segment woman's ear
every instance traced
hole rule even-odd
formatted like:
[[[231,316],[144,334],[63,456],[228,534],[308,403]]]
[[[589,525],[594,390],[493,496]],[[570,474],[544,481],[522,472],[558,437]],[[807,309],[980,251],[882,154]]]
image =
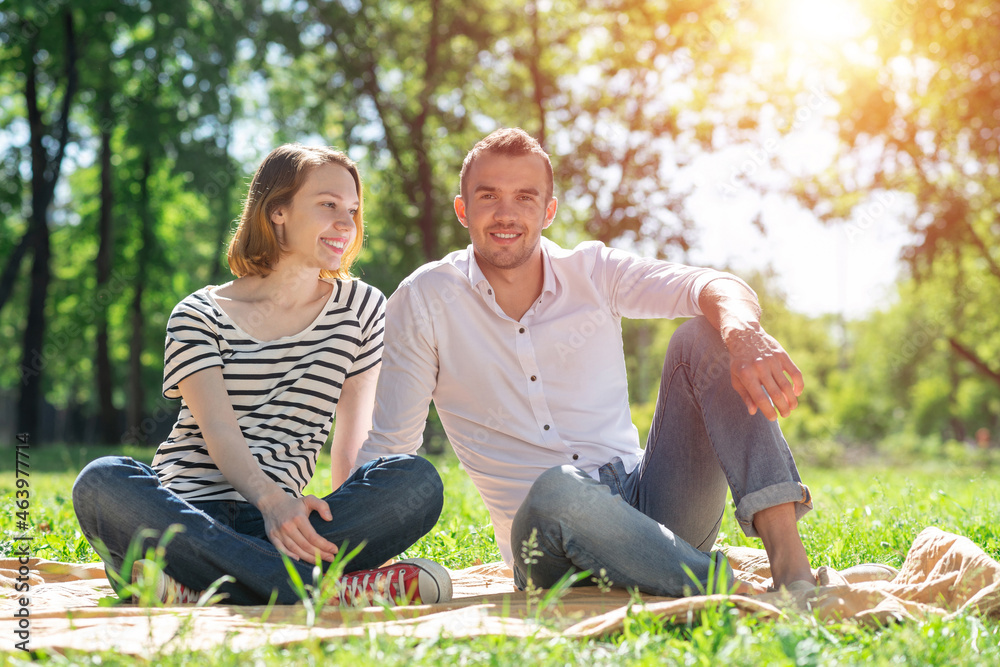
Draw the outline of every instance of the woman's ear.
[[[269,218],[270,221],[273,225],[273,231],[276,239],[280,245],[284,245],[284,225],[287,221],[287,212],[284,206],[278,206],[270,213]]]
[[[269,218],[272,223],[276,225],[283,225],[286,221],[286,212],[284,206],[279,206],[274,209],[270,214]]]

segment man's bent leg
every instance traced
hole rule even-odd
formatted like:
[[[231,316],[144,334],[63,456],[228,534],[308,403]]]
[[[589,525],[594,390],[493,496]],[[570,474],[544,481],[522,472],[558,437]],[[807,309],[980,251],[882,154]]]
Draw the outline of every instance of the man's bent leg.
[[[740,396],[731,386],[729,356],[718,332],[703,318],[696,318],[682,325],[672,338],[664,366],[658,401],[643,461],[629,480],[636,507],[704,551],[710,549],[719,531],[724,507],[726,486],[731,489],[736,507],[736,518],[746,535],[761,537],[772,561],[776,584],[808,577],[808,563],[794,522],[812,508],[808,488],[802,484],[791,453],[776,422],[769,421],[759,413],[750,416]]]
[[[677,597],[707,588],[710,580],[721,570],[727,587],[733,583],[733,573],[722,553],[710,555],[699,551],[660,524],[632,507],[607,487],[573,466],[563,466],[545,471],[535,482],[514,518],[511,535],[515,582],[523,589],[529,581],[536,587],[551,588],[568,572],[589,570],[594,578],[600,577],[619,587],[634,587],[648,594]]]

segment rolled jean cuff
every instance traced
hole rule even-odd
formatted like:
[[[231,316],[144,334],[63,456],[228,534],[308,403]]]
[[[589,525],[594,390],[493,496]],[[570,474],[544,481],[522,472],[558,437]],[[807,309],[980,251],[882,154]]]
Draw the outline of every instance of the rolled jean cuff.
[[[807,486],[799,482],[790,481],[775,484],[751,493],[741,499],[735,513],[736,518],[745,535],[749,537],[760,537],[753,524],[753,519],[756,513],[763,510],[790,502],[795,504],[796,521],[800,519],[812,508],[811,492]]]

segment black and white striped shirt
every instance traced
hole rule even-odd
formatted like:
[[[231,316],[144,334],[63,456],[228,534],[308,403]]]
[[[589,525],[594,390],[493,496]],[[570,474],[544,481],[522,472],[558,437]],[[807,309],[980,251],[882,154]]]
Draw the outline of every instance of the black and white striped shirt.
[[[321,314],[306,328],[297,334],[272,341],[259,341],[241,330],[216,303],[207,286],[185,298],[174,309],[167,324],[163,388],[164,398],[181,398],[177,383],[195,372],[219,365],[245,441],[265,474],[297,497],[314,474],[319,451],[327,440],[344,379],[361,373],[381,363],[385,298],[378,289],[359,281],[332,281],[333,291]],[[188,501],[245,500],[225,479],[208,454],[203,436],[184,400],[170,437],[159,446],[152,464],[164,486]]]

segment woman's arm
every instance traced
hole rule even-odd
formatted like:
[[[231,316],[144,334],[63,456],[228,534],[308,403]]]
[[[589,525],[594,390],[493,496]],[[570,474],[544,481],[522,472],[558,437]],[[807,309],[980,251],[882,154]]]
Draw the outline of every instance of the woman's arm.
[[[217,366],[198,371],[178,382],[178,388],[201,430],[210,457],[226,479],[246,500],[256,506],[263,515],[267,535],[277,549],[294,559],[314,562],[317,550],[324,560],[332,561],[338,550],[336,546],[319,535],[309,521],[309,515],[314,509],[327,521],[333,520],[328,504],[315,496],[293,497],[266,475],[254,458],[239,427],[235,413],[225,386],[221,368]]]
[[[336,490],[346,481],[355,462],[356,457],[371,428],[377,381],[381,366],[380,364],[360,374],[345,379],[341,391],[336,411],[336,419],[331,451],[332,490]]]

